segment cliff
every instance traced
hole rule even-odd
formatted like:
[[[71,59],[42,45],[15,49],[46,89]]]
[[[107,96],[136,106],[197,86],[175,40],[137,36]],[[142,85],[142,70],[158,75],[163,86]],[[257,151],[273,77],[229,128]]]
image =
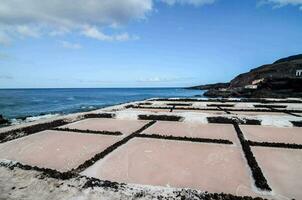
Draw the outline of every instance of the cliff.
[[[271,64],[264,65],[253,69],[246,73],[241,74],[236,77],[228,83],[222,85],[218,84],[210,84],[202,86],[195,86],[190,89],[205,89],[209,90],[203,95],[211,97],[264,97],[272,97],[280,98],[287,97],[302,97],[302,54],[298,55],[292,56],[286,58],[282,58]]]

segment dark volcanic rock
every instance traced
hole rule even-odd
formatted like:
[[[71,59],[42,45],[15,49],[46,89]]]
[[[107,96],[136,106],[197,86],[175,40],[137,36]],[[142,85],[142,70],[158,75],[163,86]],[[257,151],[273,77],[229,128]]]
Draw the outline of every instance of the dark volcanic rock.
[[[1,116],[0,114],[0,125],[8,124],[9,122],[7,119],[3,118],[2,114]]]
[[[230,85],[230,83],[218,83],[214,84],[209,84],[197,86],[187,88],[190,89],[206,90],[213,89],[224,88],[228,88]]]
[[[204,96],[209,97],[220,97],[227,98],[233,96],[232,94],[233,94],[230,90],[224,91],[222,91],[218,89],[211,89],[207,91],[204,94]]]
[[[238,87],[240,88],[236,88],[218,89],[211,89],[205,92],[204,95],[204,96],[211,97],[221,97],[225,98],[234,97],[250,97],[254,96],[252,94],[253,90],[244,88],[245,87]]]
[[[282,62],[278,62],[273,64],[260,66],[260,67],[253,69],[249,72],[245,73],[239,75],[230,82],[230,86],[231,88],[242,87],[249,85],[253,83],[253,81],[263,79],[289,79],[302,78],[302,76],[298,77],[297,76],[296,72],[298,71],[296,70],[302,70],[302,57],[301,59],[293,60]]]
[[[220,83],[218,84],[213,84],[209,85],[192,87],[191,89],[210,89],[204,93],[204,96],[213,97],[226,97],[224,98],[233,97],[260,98],[275,98],[298,97],[302,97],[302,54],[299,55],[293,56],[285,58],[278,60],[272,64],[260,66],[260,67],[253,69],[246,73],[241,74],[231,80],[228,87],[226,87],[227,84],[223,85],[219,87]]]
[[[280,59],[274,62],[274,64],[285,62],[291,61],[294,60],[302,59],[302,54],[297,54],[299,55],[289,56],[290,57]]]

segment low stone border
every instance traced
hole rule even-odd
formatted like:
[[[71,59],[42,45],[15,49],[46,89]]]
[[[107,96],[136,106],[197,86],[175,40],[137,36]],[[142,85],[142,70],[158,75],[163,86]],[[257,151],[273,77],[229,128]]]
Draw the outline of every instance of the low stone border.
[[[219,105],[217,108],[222,111],[226,113],[227,114],[231,114],[231,112],[230,112],[226,109],[225,108],[221,108]]]
[[[73,132],[81,133],[96,134],[107,135],[118,136],[123,135],[122,133],[118,131],[114,132],[108,131],[96,131],[87,129],[87,130],[76,129],[64,128],[53,128],[52,130],[60,131]]]
[[[179,116],[171,115],[138,115],[138,119],[143,120],[149,120],[164,121],[181,121],[183,118]]]
[[[207,107],[234,107],[234,104],[207,104]]]
[[[242,149],[248,164],[251,170],[253,178],[254,178],[255,184],[259,189],[267,191],[271,191],[271,189],[267,182],[267,181],[262,172],[262,171],[257,162],[250,147],[249,142],[246,140],[245,139],[243,134],[238,124],[234,122],[233,125],[237,133],[238,138],[241,144]]]
[[[292,113],[295,112],[302,112],[300,111],[286,110],[279,110],[275,108],[271,107],[270,106],[271,111],[277,112],[281,112],[289,115],[297,117],[301,117],[302,116]]]
[[[292,124],[296,127],[302,127],[302,121],[291,121]]]
[[[289,106],[285,105],[267,105],[255,104],[257,105],[252,105],[256,108],[286,108]]]
[[[288,111],[286,111],[284,109],[283,113],[293,116],[297,117],[301,117],[301,115],[298,115]]]
[[[192,111],[190,110],[197,111],[220,111],[219,109],[215,108],[202,108],[186,107],[174,107],[176,106],[172,107],[157,107],[151,106],[153,107],[136,106],[131,106],[131,108],[140,109],[159,109],[172,110],[170,109],[177,110],[181,110]]]
[[[65,125],[70,123],[64,120],[55,120],[55,121],[44,123],[32,125],[30,126],[17,129],[1,133],[0,134],[0,143],[3,143],[12,140],[22,137],[26,136],[42,131],[56,127]]]
[[[108,188],[115,189],[115,190],[121,187],[126,184],[108,181],[105,181],[80,175],[80,174],[70,171],[66,172],[62,172],[55,170],[47,168],[44,168],[22,164],[18,162],[13,163],[4,163],[0,162],[0,167],[5,167],[11,170],[14,170],[14,168],[17,168],[28,171],[31,170],[39,172],[42,172],[42,176],[56,179],[61,180],[67,180],[73,178],[84,178],[87,180],[84,184],[83,188],[93,187],[93,183],[98,187]]]
[[[165,105],[170,106],[191,106],[194,104],[190,103],[168,103]]]
[[[20,162],[7,163],[0,162],[0,166],[2,167],[6,167],[12,170],[17,167],[18,168],[25,170],[32,170],[36,171],[41,172],[47,177],[53,178],[61,180],[66,180],[72,178],[78,177],[79,175],[70,171],[66,172],[61,172],[53,169],[37,167],[38,166],[32,166],[19,163]]]
[[[90,177],[85,177],[87,181],[85,183],[82,187],[84,189],[88,188],[92,188],[93,189],[95,187],[110,188],[114,190],[116,193],[118,190],[118,189],[122,188],[127,184],[123,183],[114,182],[106,180],[101,180],[96,178]]]
[[[260,142],[252,141],[248,141],[249,145],[252,146],[270,147],[279,148],[297,149],[302,149],[302,144],[296,144],[286,143],[282,143],[266,142]]]
[[[221,102],[217,99],[210,100],[204,99],[200,99],[186,98],[176,99],[164,98],[161,98],[157,99],[152,99],[148,101],[165,101],[180,102],[210,102],[208,101],[215,102]]]
[[[165,101],[184,102],[224,102],[222,103],[228,102],[241,103],[239,102],[246,103],[302,103],[302,100],[290,100],[286,99],[282,100],[270,100],[266,99],[250,98],[243,98],[236,100],[232,99],[232,100],[225,98],[220,98],[210,99],[212,98],[206,99],[200,99],[188,98],[176,99],[164,98],[161,98],[157,99],[152,99],[148,101]]]
[[[182,141],[196,142],[203,143],[208,143],[225,144],[233,144],[231,141],[223,139],[217,139],[203,138],[199,138],[185,137],[187,136],[182,137],[169,135],[153,134],[140,134],[135,137],[144,138],[161,139],[167,140]]]
[[[234,112],[267,112],[271,113],[269,112],[280,113],[284,113],[285,111],[289,112],[293,112],[300,113],[302,112],[302,110],[281,110],[275,109],[270,107],[269,109],[271,110],[265,109],[238,109],[228,108],[229,111]]]
[[[163,107],[159,106],[151,106],[153,107],[149,106],[151,107],[143,106],[132,106],[129,108],[142,109],[164,109],[169,110],[173,108],[173,106],[168,107],[166,106],[161,106]]]
[[[184,110],[191,111],[189,110],[200,111],[220,111],[219,109],[215,108],[205,108],[187,107],[174,107],[176,108],[170,107],[162,107],[156,106],[158,107],[151,106],[153,107],[139,106],[130,105],[126,107],[128,108],[143,109],[164,109],[169,110],[172,108],[175,110]],[[302,113],[302,110],[279,110],[271,108],[269,109],[271,110],[265,109],[234,109],[228,106],[227,111],[232,112],[256,112],[279,113],[287,113],[285,114],[294,113]]]
[[[177,198],[172,198],[172,200],[180,199],[181,200],[267,200],[260,197],[252,198],[254,197],[247,196],[239,197],[241,196],[236,196],[231,194],[217,193],[210,193],[206,192],[202,193],[199,193],[195,190],[184,190],[180,191],[175,191],[174,194],[175,194]],[[165,198],[157,198],[159,199],[163,199]],[[171,198],[167,198],[165,199],[170,199]]]
[[[261,125],[261,121],[256,119],[248,119],[244,118],[242,119],[235,117],[230,118],[218,116],[219,117],[207,117],[208,122],[211,123],[229,124],[237,123],[245,125]]]
[[[137,107],[132,104],[131,104],[129,105],[124,106],[125,110],[126,109],[132,108]]]
[[[156,121],[151,121],[138,130],[129,135],[121,140],[108,147],[103,151],[97,154],[93,157],[86,161],[75,169],[73,170],[78,173],[79,173],[91,166],[97,161],[103,158],[116,149],[124,144],[125,144],[130,140],[135,137],[146,129],[153,125]]]
[[[82,117],[84,117],[84,119],[91,118],[114,118],[115,116],[115,114],[111,113],[88,113],[90,114],[86,114]]]
[[[88,113],[90,114],[85,114],[81,116],[79,116],[77,120],[71,122],[66,119],[55,120],[55,121],[44,123],[37,124],[9,131],[1,133],[0,134],[0,143],[2,143],[19,138],[33,134],[39,132],[50,129],[53,129],[60,126],[66,125],[73,122],[91,118],[112,118],[116,115],[115,114],[109,113]]]
[[[143,102],[136,104],[140,106],[149,105],[153,105],[153,103],[149,102]]]

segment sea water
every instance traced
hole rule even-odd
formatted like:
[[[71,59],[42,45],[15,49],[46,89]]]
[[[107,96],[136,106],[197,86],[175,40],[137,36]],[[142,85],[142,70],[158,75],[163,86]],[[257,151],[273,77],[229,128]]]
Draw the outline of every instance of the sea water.
[[[30,119],[34,120],[38,118],[47,118],[56,115],[87,111],[123,103],[151,98],[160,97],[162,98],[167,97],[193,97],[197,95],[202,95],[203,91],[194,90],[190,90],[179,88],[91,88],[79,89],[73,88],[75,89],[0,89],[0,113],[4,118],[9,119],[13,122],[22,119]]]

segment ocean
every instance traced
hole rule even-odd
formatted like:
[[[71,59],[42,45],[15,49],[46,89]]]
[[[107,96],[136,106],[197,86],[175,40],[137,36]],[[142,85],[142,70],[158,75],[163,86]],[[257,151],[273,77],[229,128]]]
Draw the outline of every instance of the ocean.
[[[92,110],[127,102],[157,97],[193,97],[197,95],[202,95],[203,91],[193,90],[188,90],[180,88],[92,88],[78,89],[73,89],[0,89],[0,113],[4,118],[8,119],[13,123],[19,123],[22,121],[33,121],[40,118],[46,118],[58,115]]]

